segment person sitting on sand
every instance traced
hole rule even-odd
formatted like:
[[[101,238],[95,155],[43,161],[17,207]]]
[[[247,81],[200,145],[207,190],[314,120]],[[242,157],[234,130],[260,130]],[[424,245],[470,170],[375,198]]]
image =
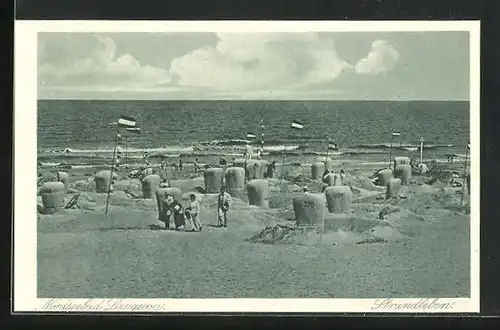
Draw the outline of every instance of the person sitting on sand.
[[[200,221],[199,215],[200,211],[200,203],[197,201],[195,193],[191,193],[190,196],[190,203],[188,208],[190,212],[192,228],[193,228],[192,231],[201,231],[202,229],[202,225]]]
[[[177,201],[173,195],[167,194],[164,202],[162,210],[164,213],[162,216],[163,219],[159,219],[165,222],[165,226],[168,230],[170,222],[170,218],[173,214],[174,219],[175,229],[178,230],[183,230],[185,225],[183,210],[182,205]]]
[[[221,227],[227,227],[227,213],[232,203],[232,199],[230,195],[226,192],[225,187],[221,187],[219,196],[218,197],[218,226]]]
[[[161,188],[165,188],[170,187],[170,184],[167,178],[162,178],[160,183],[159,186]]]
[[[425,163],[420,163],[418,166],[418,167],[420,174],[425,174],[430,171],[429,170]]]

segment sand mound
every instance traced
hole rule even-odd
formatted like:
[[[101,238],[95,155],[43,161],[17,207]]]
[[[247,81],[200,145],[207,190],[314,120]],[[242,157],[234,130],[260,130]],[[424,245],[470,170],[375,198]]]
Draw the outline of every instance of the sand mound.
[[[369,191],[382,191],[386,188],[384,187],[380,187],[375,185],[372,181],[372,180],[367,177],[352,175],[346,175],[342,183],[351,187],[361,188],[361,189]]]
[[[79,191],[88,192],[96,191],[95,190],[95,183],[93,179],[88,179],[86,180],[81,180],[77,181],[74,183],[70,183],[69,187],[73,188]]]
[[[260,232],[245,241],[252,243],[258,243],[275,245],[278,244],[304,245],[308,246],[329,245],[354,245],[359,244],[382,243],[404,239],[407,237],[401,233],[396,229],[389,226],[385,226],[379,225],[363,232],[354,232],[340,229],[335,231],[330,231],[322,233],[314,228],[307,228],[294,225],[288,225],[276,224],[278,225],[268,226]]]
[[[170,186],[173,187],[179,188],[184,192],[192,192],[190,191],[204,193],[205,189],[205,185],[204,178],[199,176],[196,177],[191,179],[173,180],[170,181]]]
[[[110,208],[107,215],[104,214],[104,210],[99,209],[98,211],[91,212],[83,210],[64,210],[49,216],[40,215],[37,226],[38,232],[43,233],[76,233],[90,231],[124,230],[139,229],[148,229],[150,225],[158,223],[153,213],[140,210],[132,210],[128,208],[118,207]]]
[[[141,196],[142,194],[142,188],[141,181],[138,179],[129,179],[127,180],[123,180],[117,181],[114,185],[114,190],[117,191],[126,191],[141,192]]]

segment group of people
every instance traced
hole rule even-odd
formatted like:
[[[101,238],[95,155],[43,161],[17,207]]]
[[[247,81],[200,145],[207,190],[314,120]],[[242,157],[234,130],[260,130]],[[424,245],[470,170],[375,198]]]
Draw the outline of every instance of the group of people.
[[[173,219],[175,230],[180,231],[190,231],[197,232],[202,231],[203,226],[200,219],[201,206],[194,193],[189,195],[190,200],[189,205],[185,207],[171,194],[166,194],[164,199],[161,204],[159,219],[161,221],[165,224],[165,228],[169,230],[171,220]],[[227,215],[232,203],[232,199],[229,193],[227,193],[224,187],[222,187],[218,196],[218,208],[217,212],[218,216],[218,227],[227,227]]]
[[[202,225],[199,217],[200,215],[200,204],[193,192],[189,197],[190,199],[189,205],[185,207],[171,194],[166,194],[164,199],[162,202],[159,216],[159,220],[165,223],[165,228],[169,230],[171,219],[173,218],[175,229],[181,231],[186,230],[186,224],[190,227],[190,231],[202,231]]]

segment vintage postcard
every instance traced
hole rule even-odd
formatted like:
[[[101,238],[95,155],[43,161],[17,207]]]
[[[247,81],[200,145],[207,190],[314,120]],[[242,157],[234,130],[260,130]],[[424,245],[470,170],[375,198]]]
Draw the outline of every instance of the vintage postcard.
[[[333,21],[188,21],[17,21],[15,27],[15,141],[14,312],[328,312],[384,312],[437,313],[479,312],[479,21]]]

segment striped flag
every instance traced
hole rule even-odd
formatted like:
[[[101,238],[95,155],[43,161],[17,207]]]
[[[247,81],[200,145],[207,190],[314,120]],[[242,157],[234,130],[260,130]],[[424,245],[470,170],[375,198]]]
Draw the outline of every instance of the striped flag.
[[[136,126],[136,122],[134,118],[126,116],[120,116],[118,121],[118,125],[121,127],[134,127]]]
[[[302,123],[296,120],[293,120],[292,125],[291,123],[291,128],[300,129],[301,129],[305,126]]]
[[[247,133],[246,138],[248,139],[252,139],[256,138],[256,135],[252,133]]]
[[[392,136],[400,136],[400,132],[392,132]]]

